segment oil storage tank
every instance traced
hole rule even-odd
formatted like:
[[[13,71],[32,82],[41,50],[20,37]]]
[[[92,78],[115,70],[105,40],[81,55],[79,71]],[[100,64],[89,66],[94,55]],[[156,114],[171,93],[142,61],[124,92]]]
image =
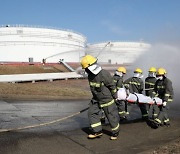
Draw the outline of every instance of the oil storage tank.
[[[87,54],[90,54],[98,58],[98,62],[100,63],[119,64],[131,64],[141,55],[145,52],[149,50],[151,46],[150,44],[142,42],[143,41],[137,42],[128,42],[112,41],[109,41],[105,42],[92,44],[88,44],[87,51],[86,55]]]
[[[46,62],[59,62],[60,59],[65,61],[66,62],[79,62],[80,58],[81,57],[85,54],[84,49],[86,45],[86,37],[79,33],[69,30],[58,29],[54,28],[50,28],[35,26],[13,25],[8,25],[4,26],[0,26],[0,62],[27,62],[30,60],[34,62],[42,62],[43,58]]]

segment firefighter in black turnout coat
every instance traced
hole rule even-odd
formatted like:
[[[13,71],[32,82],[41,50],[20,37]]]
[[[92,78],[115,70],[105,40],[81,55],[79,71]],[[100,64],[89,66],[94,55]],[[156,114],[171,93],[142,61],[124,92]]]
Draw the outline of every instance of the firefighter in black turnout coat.
[[[145,80],[145,92],[146,96],[148,96],[152,98],[154,97],[154,94],[153,94],[155,86],[156,80],[157,82],[156,75],[156,69],[155,67],[151,67],[149,70],[148,76]],[[149,117],[152,117],[150,118],[155,119],[157,117],[159,110],[157,104],[153,104],[151,105],[147,105],[147,110],[149,111],[148,115],[149,113]]]
[[[110,124],[112,132],[110,139],[113,140],[117,139],[117,138],[119,134],[119,120],[117,107],[115,103],[116,96],[117,90],[112,77],[109,72],[101,68],[102,67],[97,64],[97,59],[91,55],[87,55],[82,58],[81,62],[82,68],[86,71],[88,75],[88,79],[91,91],[93,96],[90,102],[88,113],[88,116],[92,133],[87,136],[91,139],[96,138],[102,136],[102,125],[100,119],[101,118],[99,113],[103,110]]]
[[[170,104],[173,100],[173,96],[174,94],[171,80],[166,77],[166,73],[167,73],[165,69],[163,68],[159,68],[157,72],[157,80],[155,85],[154,96],[156,96],[162,99],[163,103],[163,104],[159,106],[159,113],[157,117],[154,121],[157,127],[161,125],[165,125],[168,126],[170,125],[170,121],[167,111],[168,113],[169,106],[169,102]]]
[[[143,75],[142,76],[143,71],[139,68],[136,68],[134,72],[134,76],[129,78],[126,80],[125,80],[124,84],[126,88],[127,89],[128,89],[130,93],[137,93],[142,94],[142,93],[144,89],[144,84],[142,79]],[[140,104],[139,102],[137,102],[142,114],[142,118],[143,120],[147,120],[148,118],[148,112],[146,108],[146,104],[142,104],[144,103]]]
[[[113,77],[113,79],[117,89],[118,91],[120,88],[124,88],[123,78],[126,73],[126,68],[124,67],[119,67],[116,71]],[[116,103],[117,105],[120,118],[120,122],[121,121],[127,120],[127,114],[128,116],[127,107],[127,102],[124,100],[117,100]]]

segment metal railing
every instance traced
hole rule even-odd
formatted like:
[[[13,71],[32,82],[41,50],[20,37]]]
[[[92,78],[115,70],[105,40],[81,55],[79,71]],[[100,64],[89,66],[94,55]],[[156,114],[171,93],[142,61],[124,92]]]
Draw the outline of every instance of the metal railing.
[[[7,25],[9,24],[5,25],[1,25],[0,28],[9,27],[18,27],[33,28],[40,28],[49,29],[60,30],[64,31],[71,32],[78,34],[84,37],[85,39],[86,37],[82,34],[73,30],[60,28],[49,26],[45,26],[35,25],[31,25],[17,24]]]

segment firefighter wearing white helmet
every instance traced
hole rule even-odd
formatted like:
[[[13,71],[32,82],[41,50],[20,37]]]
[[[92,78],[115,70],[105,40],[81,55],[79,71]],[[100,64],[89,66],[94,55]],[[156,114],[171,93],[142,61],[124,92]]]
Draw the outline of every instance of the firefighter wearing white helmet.
[[[143,75],[143,73],[142,69],[138,68],[137,67],[134,71],[134,73],[133,77],[128,78],[124,83],[125,87],[130,90],[128,91],[131,93],[137,93],[142,94],[144,87],[144,83],[142,79]],[[141,111],[142,117],[143,120],[147,120],[148,118],[148,112],[146,108],[146,105],[142,103],[143,104],[138,104],[139,107]],[[129,104],[129,106],[129,111],[131,108]]]
[[[117,88],[118,91],[119,89],[124,87],[123,78],[126,73],[126,68],[124,67],[119,67],[115,72],[114,76],[113,77],[115,83]],[[117,100],[116,103],[117,105],[120,118],[120,121],[123,121],[127,119],[127,115],[126,117],[127,111],[127,104],[125,100]]]
[[[155,84],[154,96],[156,96],[162,99],[163,100],[163,104],[160,106],[159,107],[159,113],[157,117],[154,121],[157,127],[161,125],[164,125],[169,126],[170,124],[169,116],[168,115],[167,111],[169,107],[168,106],[173,100],[173,96],[174,94],[171,80],[166,77],[167,71],[163,68],[159,68],[157,71],[157,80]]]
[[[157,79],[156,78],[156,71],[157,71],[155,67],[151,67],[148,72],[148,76],[145,80],[145,92],[146,96],[148,96],[152,98],[154,95],[153,93],[155,85]],[[155,119],[157,117],[159,110],[157,105],[155,104],[151,105],[147,105],[147,110],[149,110],[149,117],[150,115],[152,119]]]
[[[119,134],[119,122],[117,106],[116,106],[115,102],[117,90],[112,77],[109,72],[103,69],[102,68],[102,67],[97,64],[97,58],[94,57],[90,55],[87,55],[82,58],[81,62],[82,68],[86,71],[88,75],[88,79],[90,87],[93,97],[90,102],[90,104],[88,112],[88,116],[92,133],[88,135],[88,138],[93,139],[102,136],[102,126],[99,112],[104,111],[110,124],[112,132],[110,139],[113,140],[117,139],[117,138]]]

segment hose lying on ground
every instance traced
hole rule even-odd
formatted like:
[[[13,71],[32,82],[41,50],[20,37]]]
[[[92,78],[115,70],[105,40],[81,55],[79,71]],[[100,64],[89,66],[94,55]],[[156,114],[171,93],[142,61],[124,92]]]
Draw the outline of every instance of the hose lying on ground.
[[[38,124],[34,125],[27,126],[14,128],[4,129],[0,129],[0,133],[4,132],[8,132],[21,130],[33,128],[44,126],[45,126],[59,122],[75,116],[81,113],[87,111],[85,110],[89,110],[87,109],[90,107],[86,108],[80,111],[65,117],[54,120],[49,122],[43,123]]]

